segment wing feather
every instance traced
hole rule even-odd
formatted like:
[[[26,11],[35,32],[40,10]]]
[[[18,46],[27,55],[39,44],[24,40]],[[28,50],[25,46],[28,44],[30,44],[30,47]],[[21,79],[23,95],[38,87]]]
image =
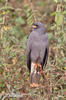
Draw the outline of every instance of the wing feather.
[[[42,67],[45,66],[46,66],[48,58],[49,52],[49,43],[48,41],[47,47],[46,47],[44,56],[43,61]]]
[[[30,73],[31,67],[31,53],[30,42],[29,41],[31,40],[28,40],[27,43],[27,49],[26,47],[27,51],[26,49],[27,53],[27,66],[29,70]]]

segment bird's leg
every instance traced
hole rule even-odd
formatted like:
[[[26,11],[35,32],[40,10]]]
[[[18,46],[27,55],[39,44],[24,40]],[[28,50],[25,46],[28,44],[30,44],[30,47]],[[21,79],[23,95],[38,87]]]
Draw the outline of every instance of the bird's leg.
[[[31,75],[30,79],[31,77],[31,82],[30,86],[33,87],[38,87],[39,85],[39,72],[37,72],[37,67],[38,67],[36,63],[32,63],[31,66]]]
[[[35,69],[37,69],[38,68],[38,64],[36,62],[34,65]]]
[[[32,82],[32,84],[30,84],[31,87],[38,87],[39,86],[39,73],[41,75],[43,74],[43,70],[42,70],[42,67],[41,64],[34,63],[34,66],[33,67],[35,68],[31,70],[34,71],[32,74],[32,78],[31,77],[32,81],[31,82]],[[35,73],[34,72],[35,72]]]
[[[43,74],[43,70],[41,65],[39,63],[39,67],[40,75]]]
[[[36,64],[35,62],[35,66],[36,70],[40,72],[40,75],[43,73],[42,66],[41,64]]]

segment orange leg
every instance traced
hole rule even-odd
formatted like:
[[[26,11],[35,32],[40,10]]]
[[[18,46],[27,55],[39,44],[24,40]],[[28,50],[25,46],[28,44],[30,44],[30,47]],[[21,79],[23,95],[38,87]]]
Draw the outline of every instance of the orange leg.
[[[42,66],[39,64],[35,63],[35,65],[34,65],[37,70],[38,68],[41,75],[43,73]]]
[[[37,70],[38,65],[36,62],[34,65]]]
[[[41,64],[40,67],[40,74],[44,73],[43,72]]]

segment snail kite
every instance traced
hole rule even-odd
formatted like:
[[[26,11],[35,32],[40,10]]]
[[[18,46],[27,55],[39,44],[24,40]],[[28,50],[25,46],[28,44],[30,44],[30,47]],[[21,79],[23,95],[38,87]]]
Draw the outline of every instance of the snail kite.
[[[46,66],[48,58],[49,50],[49,45],[48,36],[46,32],[44,24],[43,24],[40,22],[35,22],[32,26],[32,31],[29,36],[27,42],[27,66],[29,70],[30,74],[30,78],[31,82],[30,86],[33,87],[38,87],[39,85],[39,75],[41,75],[43,70],[43,67]]]

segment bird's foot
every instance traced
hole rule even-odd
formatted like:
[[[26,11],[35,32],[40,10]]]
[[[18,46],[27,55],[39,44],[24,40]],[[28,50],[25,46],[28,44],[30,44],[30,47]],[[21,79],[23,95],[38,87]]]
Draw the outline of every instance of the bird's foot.
[[[33,88],[39,87],[39,84],[33,83],[29,85],[31,86],[29,87],[35,87]]]

